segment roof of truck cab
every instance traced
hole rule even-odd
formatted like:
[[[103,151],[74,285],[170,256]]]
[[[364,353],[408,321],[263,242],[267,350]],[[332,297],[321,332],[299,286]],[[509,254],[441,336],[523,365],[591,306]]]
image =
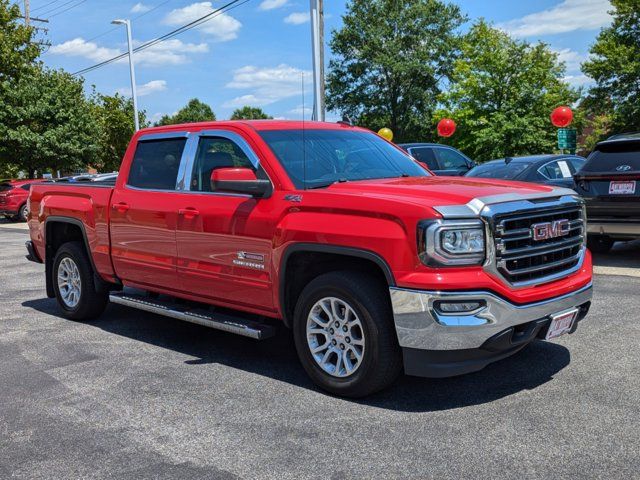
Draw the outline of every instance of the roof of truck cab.
[[[341,123],[322,122],[294,120],[230,120],[228,121],[217,121],[177,124],[147,128],[140,130],[140,134],[146,134],[159,133],[167,131],[178,131],[182,130],[191,131],[196,131],[206,129],[214,129],[232,126],[240,126],[249,127],[254,130],[258,131],[265,130],[291,130],[312,129],[335,130],[351,129],[356,130],[365,130],[361,128]]]

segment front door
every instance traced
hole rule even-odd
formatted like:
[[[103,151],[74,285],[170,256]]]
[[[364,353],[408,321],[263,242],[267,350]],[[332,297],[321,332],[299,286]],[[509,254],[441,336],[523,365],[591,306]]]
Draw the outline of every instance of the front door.
[[[152,289],[156,287],[162,290],[174,290],[177,283],[176,262],[177,248],[176,243],[177,199],[176,184],[180,165],[187,138],[186,134],[168,134],[167,136],[151,135],[148,140],[143,137],[139,139],[127,179],[119,179],[118,187],[114,191],[110,207],[110,228],[113,266],[117,275],[126,284]]]
[[[273,309],[271,258],[275,223],[271,211],[272,199],[256,199],[248,195],[212,192],[210,179],[213,169],[229,167],[251,167],[259,177],[265,178],[257,157],[245,140],[240,135],[227,131],[201,132],[194,158],[188,170],[191,180],[179,197],[177,225],[177,270],[181,287],[184,291],[197,296],[232,306],[256,307],[260,309]]]

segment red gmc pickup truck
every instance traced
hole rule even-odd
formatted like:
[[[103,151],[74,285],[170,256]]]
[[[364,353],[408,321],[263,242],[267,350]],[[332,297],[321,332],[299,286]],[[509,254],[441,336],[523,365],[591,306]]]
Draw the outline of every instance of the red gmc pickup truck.
[[[523,348],[536,338],[549,339],[574,330],[589,309],[592,292],[592,262],[585,244],[585,216],[583,203],[572,190],[524,183],[454,177],[435,177],[402,150],[369,131],[340,123],[276,121],[241,121],[178,125],[141,130],[132,138],[115,184],[35,184],[30,193],[28,259],[45,264],[47,293],[69,318],[83,320],[99,316],[109,301],[259,339],[273,335],[275,319],[292,329],[300,362],[316,384],[335,394],[353,397],[366,395],[390,385],[400,373],[431,377],[451,376],[476,371]]]

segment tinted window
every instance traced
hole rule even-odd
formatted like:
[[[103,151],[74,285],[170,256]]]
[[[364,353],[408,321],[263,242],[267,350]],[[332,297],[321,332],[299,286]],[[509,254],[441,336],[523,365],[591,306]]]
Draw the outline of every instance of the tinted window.
[[[329,185],[334,182],[407,176],[428,176],[430,174],[405,153],[371,132],[352,130],[310,130],[275,130],[259,132],[287,172],[296,188],[317,188]]]
[[[585,163],[585,159],[572,157],[573,158],[566,159],[570,162],[569,163],[572,168],[572,173],[575,173],[579,171],[583,167]]]
[[[435,155],[432,148],[426,147],[418,147],[416,148],[411,148],[410,153],[415,159],[427,165],[428,168],[432,170],[439,170],[438,165],[436,161]]]
[[[521,162],[506,164],[502,162],[498,163],[494,163],[479,165],[470,170],[466,175],[470,177],[488,178],[505,179],[509,180],[514,179],[521,173],[529,167],[531,163]]]
[[[617,144],[602,145],[590,155],[582,169],[583,172],[617,172],[621,171],[634,172],[640,171],[640,142],[621,142]],[[620,167],[626,170],[617,170]],[[625,166],[631,167],[628,170]]]
[[[31,184],[25,184],[20,187],[21,188],[24,190],[29,191]]]
[[[220,168],[241,167],[250,168],[255,170],[254,166],[246,155],[235,142],[226,138],[218,137],[208,137],[200,140],[196,156],[191,182],[191,190],[196,191],[211,191],[211,184],[210,180],[212,172],[216,169]]]
[[[4,183],[5,184],[0,184],[0,191],[3,191],[10,190],[14,187],[10,184]]]
[[[450,149],[442,148],[436,148],[434,150],[441,170],[453,170],[468,169],[467,159],[462,155],[454,150]]]
[[[186,142],[186,138],[141,141],[138,143],[131,167],[127,184],[135,187],[147,189],[175,190],[176,182],[182,153]]]
[[[546,178],[552,180],[559,180],[572,178],[572,168],[566,160],[562,159],[562,160],[553,161],[546,164],[539,168],[538,171]]]

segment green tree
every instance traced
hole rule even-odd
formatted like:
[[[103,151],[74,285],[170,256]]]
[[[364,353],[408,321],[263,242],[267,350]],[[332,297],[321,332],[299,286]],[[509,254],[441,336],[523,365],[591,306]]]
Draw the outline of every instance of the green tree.
[[[596,84],[589,92],[594,110],[600,114],[612,113],[612,133],[640,130],[640,2],[636,0],[611,0],[613,20],[611,26],[603,29],[600,33],[590,51],[590,59],[582,65],[583,72],[595,80]]]
[[[266,119],[272,119],[272,117],[265,113],[262,109],[258,107],[245,106],[237,109],[232,113],[230,120],[243,120]]]
[[[175,115],[171,116],[165,115],[158,121],[156,125],[166,125],[197,122],[210,121],[216,120],[216,117],[211,107],[196,98],[189,100],[187,105],[178,111]]]
[[[34,29],[25,26],[20,18],[21,13],[17,3],[10,4],[8,0],[0,0],[0,88],[4,90],[10,86],[8,82],[15,80],[26,70],[33,68],[34,62],[40,54],[40,47],[32,39]]]
[[[563,81],[565,68],[553,51],[544,43],[533,44],[515,40],[505,33],[479,20],[464,37],[461,57],[456,60],[448,91],[439,97],[444,108],[436,114],[436,119],[449,115],[458,123],[458,129],[449,142],[453,144],[475,159],[480,160],[509,156],[552,152],[556,147],[556,128],[552,126],[549,116],[555,106],[574,103],[580,95]]]
[[[432,116],[442,84],[450,76],[459,45],[459,36],[456,32],[465,20],[459,7],[436,0],[351,0],[343,17],[343,26],[332,34],[330,45],[334,55],[330,63],[327,78],[327,108],[350,116],[360,125],[376,130],[387,126],[393,130],[396,141],[427,140],[433,136]]]
[[[29,72],[22,74],[12,87],[3,92],[4,104],[0,110],[0,157],[27,172],[32,179],[36,170],[40,172],[48,169],[68,171],[83,167],[91,163],[97,157],[98,151],[96,133],[99,129],[83,91],[83,82],[67,73],[36,67]]]
[[[97,157],[94,162],[93,166],[100,170],[105,172],[118,170],[127,147],[134,132],[133,111],[133,100],[118,94],[111,96],[94,93],[91,99],[93,113],[99,128],[99,133],[97,137],[99,148]],[[149,125],[144,111],[139,111],[139,121],[142,128]]]

